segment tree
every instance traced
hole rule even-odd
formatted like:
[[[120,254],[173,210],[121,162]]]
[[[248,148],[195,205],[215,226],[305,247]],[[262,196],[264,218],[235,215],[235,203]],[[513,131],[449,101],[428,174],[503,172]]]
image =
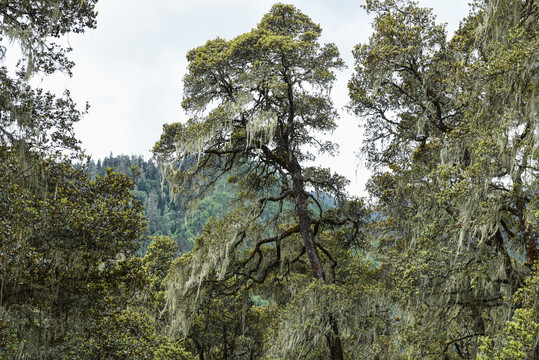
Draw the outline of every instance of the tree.
[[[47,0],[37,3],[30,0],[15,0],[3,3],[0,9],[0,15],[2,19],[0,27],[0,59],[7,55],[8,43],[16,42],[20,47],[24,56],[19,63],[26,67],[22,71],[27,80],[33,73],[42,72],[49,74],[58,71],[65,71],[69,73],[74,64],[68,60],[67,54],[72,49],[56,43],[51,39],[61,40],[62,36],[71,33],[82,33],[88,28],[96,28],[96,14],[94,10],[97,0],[86,0],[78,2],[74,2],[55,0]]]
[[[477,340],[480,336],[498,333],[514,308],[507,300],[523,283],[524,278],[537,258],[537,237],[532,231],[536,204],[536,109],[538,80],[536,68],[538,43],[537,30],[537,3],[532,1],[476,1],[469,17],[464,19],[454,37],[448,43],[443,25],[437,25],[431,10],[419,7],[411,1],[367,1],[366,10],[375,14],[374,33],[367,44],[355,48],[356,71],[349,85],[351,99],[350,108],[363,119],[366,135],[363,149],[374,172],[368,189],[377,201],[380,258],[394,270],[397,308],[406,313],[407,319],[402,331],[405,346],[411,355],[424,358],[456,355],[462,358],[474,358],[477,353]]]
[[[326,226],[344,223],[345,216],[327,217],[316,195],[310,189],[333,195],[338,200],[343,200],[346,180],[328,170],[304,165],[307,161],[315,159],[312,150],[334,154],[337,145],[317,139],[315,132],[331,132],[336,126],[337,114],[333,107],[329,92],[334,78],[334,70],[344,67],[334,44],[319,45],[321,28],[292,6],[276,4],[256,28],[229,41],[218,38],[188,52],[189,71],[184,80],[184,109],[194,116],[185,124],[165,125],[161,140],[154,146],[154,152],[167,174],[174,192],[195,191],[198,199],[211,189],[217,178],[224,177],[238,186],[239,196],[235,207],[220,221],[209,225],[197,242],[186,267],[177,269],[169,286],[168,300],[171,308],[175,310],[179,319],[191,310],[189,303],[195,304],[203,298],[203,289],[216,281],[228,288],[228,292],[266,282],[284,266],[300,261],[303,256],[307,256],[313,278],[322,284],[332,283],[333,279],[329,274],[333,257],[316,239]],[[330,311],[323,316],[321,327],[333,359],[343,359],[343,354],[337,322]],[[178,164],[191,157],[198,158],[197,163],[187,169],[179,169]],[[271,220],[265,223],[256,220],[267,213]],[[274,213],[270,213],[268,204],[279,204]],[[286,204],[291,204],[293,212],[284,211]]]
[[[126,306],[130,297],[143,283],[140,274],[140,263],[134,255],[144,235],[145,227],[141,205],[133,199],[130,191],[134,181],[124,175],[109,173],[106,177],[90,182],[82,170],[72,170],[70,162],[51,162],[40,166],[47,183],[40,185],[38,193],[18,181],[18,177],[12,174],[20,165],[9,156],[5,156],[2,168],[9,170],[2,173],[2,205],[0,216],[2,222],[1,243],[2,310],[10,326],[7,332],[15,331],[17,353],[30,357],[56,358],[67,352],[77,352],[79,348],[78,339],[93,333],[95,322],[108,317]],[[7,357],[11,350],[3,349]]]
[[[160,235],[151,238],[152,240],[148,246],[147,251],[143,259],[143,263],[145,264],[150,282],[151,289],[157,299],[163,299],[164,285],[163,283],[171,265],[172,261],[178,257],[180,252],[180,248],[173,238]]]
[[[95,0],[75,1],[38,1],[17,0],[1,2],[0,10],[0,60],[5,60],[9,51],[7,43],[19,44],[23,55],[14,70],[15,76],[5,67],[0,68],[0,284],[0,357],[53,359],[64,358],[165,359],[188,358],[181,344],[154,333],[146,315],[133,311],[133,300],[142,290],[145,281],[141,259],[136,256],[146,228],[141,205],[130,193],[136,181],[131,177],[109,171],[91,181],[81,168],[75,169],[73,159],[82,159],[82,152],[73,132],[73,125],[82,115],[67,93],[61,98],[31,87],[27,82],[31,75],[65,71],[69,73],[73,64],[66,56],[70,49],[53,43],[52,39],[74,32],[78,33],[95,26]]]
[[[7,44],[18,44],[23,56],[17,63],[16,78],[11,78],[6,67],[0,69],[1,90],[0,95],[0,110],[2,114],[0,118],[0,141],[4,144],[20,148],[27,147],[35,151],[45,151],[49,154],[53,151],[78,150],[77,142],[73,135],[72,124],[80,118],[81,113],[75,107],[67,91],[63,98],[58,99],[50,93],[45,93],[40,89],[34,90],[25,82],[34,74],[40,72],[47,74],[62,70],[69,74],[74,64],[65,56],[72,49],[58,44],[51,39],[59,39],[69,33],[82,33],[88,28],[94,28],[96,24],[94,8],[97,0],[83,1],[79,3],[51,0],[47,0],[38,4],[28,0],[16,0],[4,3],[0,10],[1,23],[0,28],[0,60],[6,60],[9,51],[15,52],[15,47]]]

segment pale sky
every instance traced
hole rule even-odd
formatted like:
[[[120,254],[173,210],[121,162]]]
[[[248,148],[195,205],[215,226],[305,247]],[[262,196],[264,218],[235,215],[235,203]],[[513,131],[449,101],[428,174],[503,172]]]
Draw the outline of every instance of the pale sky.
[[[72,78],[62,75],[34,79],[32,83],[61,92],[67,88],[82,109],[87,100],[91,106],[89,112],[76,127],[76,135],[89,155],[96,160],[111,154],[142,155],[147,159],[152,156],[150,150],[161,135],[163,124],[187,120],[180,106],[182,97],[182,81],[187,65],[185,56],[188,51],[216,37],[231,39],[254,28],[275,2],[268,0],[200,0],[196,1],[174,0],[101,0],[98,4],[97,28],[82,35],[70,35],[68,40],[74,50],[69,57],[76,63]],[[358,126],[360,119],[350,115],[343,108],[348,102],[346,86],[354,67],[351,51],[356,44],[367,42],[371,32],[370,19],[360,6],[365,0],[288,0],[323,28],[322,43],[332,42],[337,45],[348,69],[340,73],[332,92],[336,106],[340,114],[339,127],[330,137],[340,145],[340,155],[335,158],[318,158],[319,162],[351,180],[349,192],[355,195],[364,195],[364,186],[369,175],[356,156],[361,144],[361,132]],[[453,32],[462,18],[468,14],[468,0],[421,0],[420,5],[434,8],[438,21],[447,23],[449,35]]]

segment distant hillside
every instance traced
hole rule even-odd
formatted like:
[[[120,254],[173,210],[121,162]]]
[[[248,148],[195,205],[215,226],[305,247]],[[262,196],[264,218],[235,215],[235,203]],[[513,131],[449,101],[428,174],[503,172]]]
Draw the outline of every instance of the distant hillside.
[[[145,212],[148,222],[148,236],[165,235],[173,237],[184,252],[190,250],[197,235],[201,233],[203,227],[211,217],[219,217],[223,215],[227,205],[235,195],[233,188],[224,184],[218,184],[212,194],[202,200],[198,210],[186,219],[185,196],[179,196],[174,201],[170,195],[168,181],[165,180],[162,187],[162,178],[156,163],[152,160],[146,160],[141,156],[114,155],[111,154],[107,157],[96,161],[92,160],[85,166],[85,171],[92,180],[97,176],[104,176],[107,168],[112,168],[119,172],[133,176],[131,167],[136,166],[140,171],[133,194],[145,205]]]

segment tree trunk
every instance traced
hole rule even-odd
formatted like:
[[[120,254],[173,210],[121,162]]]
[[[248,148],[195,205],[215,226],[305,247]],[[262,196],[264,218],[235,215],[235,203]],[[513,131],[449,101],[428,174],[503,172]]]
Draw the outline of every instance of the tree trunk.
[[[223,347],[224,345],[223,354],[223,360],[228,360],[228,348],[226,332],[226,328],[227,327],[223,326]]]
[[[334,333],[326,336],[328,343],[330,349],[331,359],[336,360],[343,360],[344,356],[338,330],[337,324],[332,315],[330,318],[331,326]]]
[[[309,259],[313,275],[317,279],[325,283],[326,281],[321,261],[312,235],[310,219],[305,191],[305,187],[300,166],[297,159],[293,158],[290,165],[293,182],[296,211],[298,216],[300,233],[303,239],[305,250]],[[326,337],[332,360],[343,360],[344,357],[336,320],[330,314],[330,321],[332,333],[326,335]]]
[[[311,230],[310,216],[309,215],[303,180],[300,170],[299,170],[292,173],[294,189],[294,194],[296,210],[298,216],[300,233],[303,239],[305,250],[309,259],[312,271],[315,278],[325,282],[325,277],[319,255],[315,245]]]
[[[289,161],[284,167],[288,169],[292,177],[293,185],[293,190],[297,215],[298,215],[300,233],[303,239],[305,251],[308,257],[314,277],[324,283],[326,282],[321,261],[312,235],[310,218],[308,208],[303,177],[302,170],[297,158],[293,153],[289,140],[289,131],[293,132],[296,112],[293,88],[294,84],[290,77],[286,67],[282,78],[287,85],[287,92],[289,104],[288,119],[288,127],[281,136],[282,144],[286,154],[290,154]],[[342,347],[339,336],[337,321],[330,314],[330,323],[332,332],[326,335],[332,360],[344,360]]]
[[[536,242],[531,230],[526,221],[526,204],[527,200],[522,190],[523,186],[523,182],[520,174],[518,174],[513,190],[513,198],[515,199],[515,203],[522,239],[526,249],[527,257],[526,264],[531,267],[536,262],[539,260],[539,253]]]

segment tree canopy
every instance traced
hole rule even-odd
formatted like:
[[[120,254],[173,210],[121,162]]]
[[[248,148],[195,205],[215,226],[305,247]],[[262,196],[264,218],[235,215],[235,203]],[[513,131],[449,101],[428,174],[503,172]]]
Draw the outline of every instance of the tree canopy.
[[[436,24],[432,10],[419,7],[411,1],[367,1],[366,10],[374,15],[374,33],[367,44],[359,45],[355,48],[356,71],[349,85],[352,110],[365,121],[366,135],[363,149],[374,172],[369,188],[376,201],[379,220],[376,230],[380,238],[380,252],[386,264],[394,271],[396,296],[407,317],[403,324],[407,351],[415,357],[438,358],[454,353],[463,358],[474,358],[478,352],[478,338],[498,332],[515,308],[508,300],[520,287],[538,257],[534,212],[536,200],[537,118],[537,26],[537,3],[532,1],[477,1],[451,40],[447,41],[444,26]],[[433,333],[440,334],[434,340],[430,339]]]
[[[345,200],[344,187],[347,180],[324,169],[305,165],[306,161],[314,159],[313,151],[335,153],[336,145],[331,142],[318,140],[316,133],[332,131],[336,127],[337,113],[333,107],[330,92],[335,76],[334,71],[344,67],[334,44],[321,45],[318,41],[322,29],[305,15],[290,5],[276,4],[256,28],[229,41],[217,38],[187,53],[189,71],[184,80],[184,109],[194,116],[185,124],[166,125],[161,139],[153,150],[164,168],[175,191],[196,191],[198,184],[202,184],[199,197],[210,190],[212,182],[206,180],[223,176],[238,186],[238,203],[221,222],[212,223],[198,240],[188,260],[179,267],[170,285],[169,298],[170,307],[176,310],[181,318],[203,299],[202,290],[218,281],[230,289],[250,288],[255,284],[268,282],[271,276],[287,276],[290,270],[284,271],[283,266],[290,266],[307,256],[314,279],[326,284],[335,281],[329,274],[333,257],[318,239],[329,226],[345,225],[347,219],[357,220],[361,214],[341,212],[328,214],[322,207],[316,192],[331,194],[339,202]],[[336,320],[329,310],[321,320],[332,358],[339,359],[343,357]],[[178,169],[178,162],[196,156],[197,162],[189,169]],[[272,211],[270,221],[263,223],[257,220],[267,211]],[[273,211],[267,206],[273,202],[279,207]],[[361,206],[351,204],[348,209],[360,210]],[[294,207],[292,211],[284,211],[286,203]],[[186,322],[178,326],[187,328]],[[320,252],[324,254],[324,264]]]
[[[320,153],[337,155],[339,144],[323,139],[337,127],[339,118],[330,94],[338,71],[345,66],[335,45],[320,43],[322,28],[293,5],[275,4],[255,28],[230,40],[216,38],[188,52],[182,105],[191,120],[165,125],[150,162],[138,156],[112,156],[96,161],[85,157],[72,126],[84,115],[67,92],[60,97],[29,85],[31,76],[72,71],[64,36],[96,27],[95,1],[0,1],[0,60],[19,55],[15,67],[0,67],[0,357],[8,359],[447,359],[539,359],[538,126],[539,3],[535,0],[475,0],[453,36],[448,40],[445,25],[437,23],[435,13],[411,0],[366,0],[363,8],[373,19],[370,39],[354,48],[355,70],[348,84],[350,100],[347,110],[356,115],[365,133],[361,153],[372,173],[366,199],[351,198],[345,191],[348,179],[313,164]]]
[[[74,160],[84,159],[78,141],[74,136],[73,125],[83,114],[71,99],[68,92],[62,97],[31,87],[28,80],[33,74],[69,71],[73,65],[66,56],[70,49],[56,44],[51,40],[71,32],[80,32],[95,26],[94,1],[3,1],[0,6],[0,60],[4,60],[13,49],[8,43],[20,45],[22,56],[15,68],[0,67],[0,357],[8,359],[155,359],[186,359],[190,356],[179,344],[157,333],[158,326],[148,315],[157,304],[145,300],[153,294],[145,286],[153,276],[159,276],[160,270],[137,256],[141,244],[145,239],[146,222],[141,205],[130,192],[135,184],[133,177],[109,171],[90,180],[82,169],[75,169]]]

